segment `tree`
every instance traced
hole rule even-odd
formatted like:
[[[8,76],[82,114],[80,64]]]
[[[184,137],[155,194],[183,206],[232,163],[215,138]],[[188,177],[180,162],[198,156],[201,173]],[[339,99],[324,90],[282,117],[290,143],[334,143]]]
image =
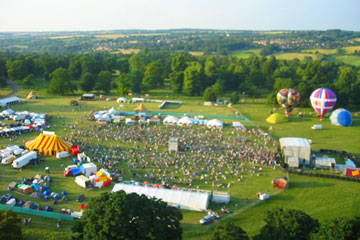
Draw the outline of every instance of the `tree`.
[[[69,70],[70,77],[73,79],[79,79],[81,75],[82,72],[81,65],[80,61],[77,59],[71,59],[70,62],[68,70]]]
[[[148,64],[145,68],[144,77],[142,81],[142,90],[146,90],[145,91],[163,86],[164,82],[164,69],[163,65],[160,60],[158,60]]]
[[[247,235],[247,234],[241,227],[234,224],[235,223],[227,222],[220,222],[215,229],[214,234],[213,232],[212,240],[225,240],[223,239],[230,240],[248,240],[249,238]]]
[[[27,86],[32,86],[34,83],[35,79],[35,75],[34,74],[30,74],[25,78],[23,79],[23,83]]]
[[[292,88],[293,86],[293,80],[290,78],[276,78],[275,82],[273,86],[274,90],[278,91],[278,90],[286,88]]]
[[[212,101],[212,102],[216,101],[217,97],[212,87],[207,87],[209,88],[205,89],[204,94],[204,101]]]
[[[312,218],[305,213],[299,210],[287,209],[280,208],[276,208],[268,212],[264,220],[266,223],[260,231],[261,232],[252,239],[256,240],[260,240],[264,239],[271,240],[306,240],[310,239],[310,234],[316,231],[319,225],[318,221]]]
[[[170,73],[169,77],[171,89],[176,93],[180,93],[182,90],[183,89],[184,75],[183,71],[178,71]]]
[[[96,79],[94,75],[88,72],[83,72],[81,76],[80,83],[80,89],[86,92],[92,91],[94,88],[96,81]]]
[[[128,93],[131,89],[131,83],[129,79],[129,75],[125,73],[121,73],[119,77],[116,79],[118,83],[118,90],[119,94],[123,95]]]
[[[12,80],[21,80],[23,79],[29,74],[28,71],[26,62],[22,59],[16,59],[12,61],[10,60],[9,59],[6,63],[6,67],[8,71],[8,77]]]
[[[238,92],[233,92],[231,95],[230,100],[233,104],[237,104],[239,102],[240,96]]]
[[[112,74],[108,71],[102,71],[98,74],[97,79],[95,86],[95,90],[101,91],[99,90],[101,90],[105,92],[105,93],[109,93],[111,88],[111,86]]]
[[[196,62],[190,62],[187,67],[184,71],[184,76],[183,93],[189,96],[193,96],[201,94],[200,93],[199,89],[200,87],[200,82],[202,75],[202,67],[200,63]]]
[[[338,218],[330,220],[328,220],[321,224],[321,225],[318,232],[317,233],[312,235],[312,239],[321,240],[336,240],[340,239],[345,240],[358,240],[360,237],[360,217],[350,219],[346,218]]]
[[[54,94],[58,94],[63,95],[71,93],[76,89],[71,83],[70,80],[68,70],[63,68],[58,68],[50,74],[50,78],[51,78],[49,87],[48,88],[48,92]]]
[[[213,90],[216,95],[217,96],[221,96],[223,92],[224,81],[223,81],[219,79],[218,79],[214,85],[212,87]]]
[[[140,196],[134,193],[127,194],[123,191],[119,191],[114,193],[103,193],[98,197],[92,199],[89,204],[81,219],[75,222],[72,229],[73,233],[73,239],[137,239],[141,240],[164,239],[181,239],[182,231],[180,224],[182,217],[181,212],[176,208],[168,206],[165,202],[154,198],[150,199],[143,195]]]
[[[18,215],[14,212],[10,211],[0,211],[0,239],[15,240],[23,240],[21,228],[18,224],[22,221],[16,216]]]

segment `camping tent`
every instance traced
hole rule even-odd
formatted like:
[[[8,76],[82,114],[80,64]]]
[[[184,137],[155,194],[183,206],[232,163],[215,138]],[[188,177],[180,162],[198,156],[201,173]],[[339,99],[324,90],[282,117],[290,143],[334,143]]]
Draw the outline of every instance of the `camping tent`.
[[[168,116],[163,120],[163,124],[168,125],[172,125],[176,124],[179,120],[179,119],[173,116],[170,115]]]
[[[286,122],[287,120],[287,119],[283,114],[277,113],[273,113],[275,114],[271,114],[266,120],[268,123],[275,124],[281,122]]]
[[[30,140],[29,141],[25,143],[25,146],[28,150],[33,151],[37,151],[42,153],[45,155],[56,155],[57,153],[65,151],[70,152],[71,150],[72,144],[69,142],[63,140],[59,137],[53,132],[45,132],[44,130],[44,132],[40,134],[37,138]]]
[[[140,103],[138,107],[134,108],[134,111],[143,112],[147,112],[147,110],[143,103]]]
[[[211,128],[213,127],[221,129],[223,128],[223,122],[217,119],[213,119],[207,122],[207,127]]]
[[[37,98],[36,94],[32,91],[27,95],[26,99],[30,100],[31,99],[36,99]]]
[[[156,198],[168,203],[170,205],[180,208],[184,209],[200,211],[204,211],[208,209],[208,205],[211,195],[211,191],[185,191],[177,189],[169,189],[154,187],[142,186],[138,185],[118,183],[114,187],[111,192],[116,192],[122,190],[126,192],[127,194],[134,193],[141,195],[143,194],[150,198]]]
[[[300,165],[305,166],[305,165],[310,166],[311,151],[311,147],[308,140],[304,138],[299,138],[283,137],[285,138],[280,138],[280,146],[284,159],[285,164],[288,164],[289,167],[299,167]]]
[[[235,122],[232,123],[232,127],[237,128],[245,128],[245,126],[240,122],[235,121]]]
[[[182,126],[189,126],[193,125],[193,119],[192,119],[187,116],[183,117],[177,122],[177,125]]]

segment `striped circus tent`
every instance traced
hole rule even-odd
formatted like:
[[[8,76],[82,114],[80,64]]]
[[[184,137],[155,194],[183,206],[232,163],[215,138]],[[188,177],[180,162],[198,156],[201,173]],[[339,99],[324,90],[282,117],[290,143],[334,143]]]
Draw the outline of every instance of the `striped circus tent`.
[[[71,143],[63,140],[53,132],[48,132],[44,131],[44,132],[40,134],[37,138],[30,140],[29,141],[25,143],[25,147],[30,151],[39,151],[37,152],[42,153],[45,155],[56,155],[57,153],[66,151],[69,152],[71,151],[72,145]]]

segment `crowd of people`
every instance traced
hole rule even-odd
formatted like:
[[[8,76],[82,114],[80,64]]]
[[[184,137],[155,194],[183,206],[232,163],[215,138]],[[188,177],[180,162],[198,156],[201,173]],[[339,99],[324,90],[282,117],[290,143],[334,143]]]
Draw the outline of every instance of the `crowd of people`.
[[[205,126],[193,126],[185,127],[159,124],[155,125],[133,125],[135,126],[109,124],[105,126],[101,126],[92,121],[91,129],[86,122],[88,118],[84,115],[81,119],[63,130],[67,133],[65,139],[80,146],[81,150],[91,157],[92,161],[96,162],[104,168],[123,177],[129,177],[138,181],[150,181],[154,183],[168,183],[197,188],[199,184],[211,184],[221,187],[227,186],[229,182],[242,181],[246,172],[257,176],[261,175],[262,165],[270,165],[276,168],[279,156],[278,149],[278,143],[260,129],[256,128],[226,129],[227,130],[210,129]],[[170,136],[178,139],[179,152],[170,152],[168,149]]]

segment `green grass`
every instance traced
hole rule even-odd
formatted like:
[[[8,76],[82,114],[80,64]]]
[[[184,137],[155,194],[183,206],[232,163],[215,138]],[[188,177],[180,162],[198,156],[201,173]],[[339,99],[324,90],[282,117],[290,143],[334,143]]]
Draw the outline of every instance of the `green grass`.
[[[244,50],[239,50],[231,51],[230,55],[235,56],[239,58],[248,58],[255,55],[258,56],[260,56],[261,49],[246,49]]]
[[[223,220],[231,220],[239,224],[251,235],[256,234],[264,223],[262,219],[266,211],[279,206],[303,210],[312,216],[321,220],[338,216],[348,216],[359,215],[360,197],[358,193],[359,183],[294,175],[290,176],[290,188],[283,192],[273,189],[271,185],[271,180],[278,176],[284,176],[280,168],[275,170],[265,167],[261,177],[251,176],[249,172],[244,173],[244,181],[233,183],[229,189],[232,201],[227,207],[234,211],[234,215],[223,215]],[[353,127],[344,128],[331,125],[327,119],[321,122],[316,118],[313,109],[304,109],[294,110],[289,122],[273,125],[274,129],[270,133],[274,138],[285,137],[305,137],[313,140],[313,150],[322,148],[348,151],[354,153],[360,154],[360,117],[354,116]],[[9,166],[0,166],[0,194],[5,194],[4,189],[10,181],[17,180],[20,176],[33,177],[38,173],[45,174],[44,170],[45,166],[50,166],[50,174],[54,179],[51,190],[60,193],[65,190],[69,192],[70,202],[62,203],[55,207],[57,211],[64,207],[79,211],[81,205],[74,201],[79,193],[84,193],[86,197],[85,203],[102,192],[111,191],[112,187],[101,190],[97,189],[86,191],[75,185],[73,177],[63,177],[63,170],[65,166],[71,164],[71,159],[58,160],[53,157],[42,157],[42,161],[36,166],[28,166],[21,172]],[[80,107],[69,107],[70,100],[78,99],[78,96],[61,97],[49,95],[45,92],[40,90],[36,92],[40,99],[29,101],[29,104],[12,106],[14,110],[24,110],[38,112],[47,112],[52,117],[50,131],[54,131],[61,136],[69,132],[68,124],[81,120],[84,114],[113,107],[118,108],[119,104],[113,101],[100,101],[88,102]],[[271,126],[265,120],[272,107],[265,105],[265,99],[257,99],[253,102],[246,99],[245,103],[236,104],[233,109],[222,106],[216,107],[204,107],[202,97],[194,98],[171,94],[168,90],[156,90],[150,92],[150,97],[154,99],[168,99],[185,101],[184,105],[177,108],[164,109],[168,111],[207,114],[229,115],[234,116],[234,111],[239,111],[252,120],[251,124],[245,123],[249,127],[258,126],[266,130]],[[34,223],[30,226],[22,226],[23,232],[27,239],[61,239],[69,236],[71,226],[71,222],[64,222],[60,230],[56,228],[56,220],[47,219],[39,217],[32,217]],[[182,211],[184,216],[182,221],[183,239],[209,239],[216,224],[201,226],[198,221],[206,214],[200,212]],[[27,141],[37,136],[37,132],[20,135],[15,141],[10,143],[8,139],[0,139],[0,147],[3,148],[10,144],[23,144]],[[263,202],[256,199],[254,194],[259,191],[269,193],[273,196],[269,201]],[[144,103],[150,111],[159,110],[158,103]],[[134,109],[138,104],[123,104],[124,106],[121,110],[128,111]],[[324,130],[312,130],[311,126],[315,124],[323,124]],[[211,184],[203,184],[195,182],[202,189],[212,189]],[[94,123],[85,120],[81,124],[85,127],[92,128]],[[211,209],[219,212],[222,205],[210,204]],[[29,89],[19,91],[18,96],[27,97]],[[305,116],[302,120],[296,117],[296,111],[302,111]],[[19,195],[15,193],[15,196],[25,200],[32,200],[27,196]],[[110,93],[110,97],[119,97],[116,93]],[[130,146],[124,143],[121,147],[125,149]],[[225,133],[229,132],[229,128],[225,128]],[[1,95],[8,90],[0,91]],[[44,201],[38,201],[44,206]],[[120,166],[125,168],[126,164]]]
[[[278,53],[273,55],[278,59],[290,60],[293,59],[298,58],[296,59],[302,60],[306,57],[310,57],[314,60],[315,60],[319,57],[315,54],[305,53]]]

